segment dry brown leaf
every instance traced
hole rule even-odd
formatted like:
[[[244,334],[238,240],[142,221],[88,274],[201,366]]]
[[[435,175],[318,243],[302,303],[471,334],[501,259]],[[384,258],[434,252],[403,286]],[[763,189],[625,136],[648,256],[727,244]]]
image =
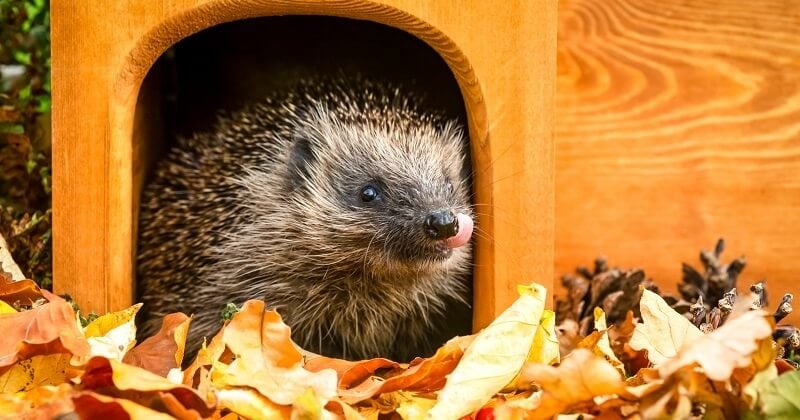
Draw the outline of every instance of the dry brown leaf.
[[[4,331],[0,338],[0,374],[7,372],[16,361],[27,359],[37,355],[64,353],[70,353],[77,356],[83,356],[89,353],[90,349],[89,345],[78,327],[75,314],[70,304],[61,298],[46,291],[41,291],[49,302],[35,307],[29,310],[17,313],[0,315],[0,331]]]
[[[629,343],[635,329],[636,323],[634,319],[633,311],[628,311],[624,320],[611,327],[608,331],[612,349],[614,353],[624,365],[627,371],[631,374],[636,374],[640,369],[649,367],[649,361],[645,351],[639,351],[632,349]]]
[[[710,418],[723,418],[715,416],[723,405],[723,396],[726,392],[720,383],[718,388],[701,372],[691,367],[685,367],[665,379],[656,379],[652,382],[626,389],[626,394],[636,396],[639,400],[638,413],[644,418],[659,418],[681,420],[689,418],[694,402],[705,404],[706,411]]]
[[[158,375],[166,377],[170,370],[181,366],[183,359],[185,343],[191,319],[182,313],[174,313],[163,317],[161,329],[154,335],[146,339],[127,353],[122,362],[143,368]]]
[[[730,378],[735,368],[741,368],[749,366],[753,361],[753,354],[759,349],[759,345],[762,340],[771,338],[773,327],[771,322],[767,320],[768,314],[759,310],[748,312],[734,319],[730,319],[721,327],[714,331],[695,340],[675,357],[667,361],[658,368],[662,377],[667,377],[682,368],[696,363],[701,367],[708,378],[717,381],[725,381]]]
[[[578,348],[588,349],[597,355],[603,357],[617,369],[621,375],[625,376],[625,369],[623,364],[614,353],[612,349],[609,337],[605,314],[601,308],[595,307],[593,315],[595,330],[590,335],[586,337],[578,343]]]
[[[13,281],[0,275],[0,300],[12,305],[16,304],[29,305],[44,297],[38,286],[33,280],[27,279],[17,281]]]
[[[593,397],[617,394],[624,390],[624,384],[620,373],[602,357],[594,355],[591,351],[584,349],[578,349],[563,358],[561,365],[556,367],[535,363],[527,364],[523,367],[520,377],[520,382],[534,382],[539,385],[542,391],[538,404],[533,412],[527,413],[525,418],[549,418],[557,414],[567,412],[575,406],[592,402]],[[514,409],[512,404],[503,408],[510,411],[509,415],[513,415]]]
[[[683,346],[693,342],[704,334],[686,318],[670,307],[660,296],[648,290],[643,290],[640,306],[641,315],[643,323],[637,324],[629,343],[634,350],[646,350],[648,354],[648,359],[656,366],[661,364],[674,357]]]

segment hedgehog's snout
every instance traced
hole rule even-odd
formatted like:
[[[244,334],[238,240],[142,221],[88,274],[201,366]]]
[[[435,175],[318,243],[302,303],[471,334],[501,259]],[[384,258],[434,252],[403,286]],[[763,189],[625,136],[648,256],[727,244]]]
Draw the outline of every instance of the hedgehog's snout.
[[[458,230],[458,220],[453,212],[449,210],[439,210],[428,215],[424,222],[424,227],[428,236],[436,240],[443,240],[455,236]]]
[[[443,241],[448,248],[457,248],[462,246],[469,242],[472,234],[474,223],[471,217],[463,213],[454,214],[450,209],[438,210],[433,212],[427,216],[423,224],[424,229],[427,236],[434,240]]]

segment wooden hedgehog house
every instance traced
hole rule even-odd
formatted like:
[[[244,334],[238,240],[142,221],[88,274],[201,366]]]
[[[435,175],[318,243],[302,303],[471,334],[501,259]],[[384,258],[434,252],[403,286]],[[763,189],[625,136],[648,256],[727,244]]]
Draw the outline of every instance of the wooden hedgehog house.
[[[556,25],[556,2],[516,2],[501,6],[487,1],[349,0],[239,0],[171,0],[98,2],[89,0],[61,0],[52,2],[53,134],[54,286],[57,293],[70,293],[85,311],[103,312],[128,306],[134,298],[137,208],[139,197],[148,169],[163,150],[161,139],[170,118],[162,116],[168,97],[163,84],[184,76],[168,69],[155,76],[159,61],[177,44],[215,27],[281,16],[315,17],[326,16],[346,26],[370,25],[401,33],[430,50],[449,73],[465,111],[469,128],[478,232],[475,237],[474,286],[474,328],[483,327],[516,298],[516,284],[535,280],[550,287],[553,278],[554,190],[553,131]],[[250,63],[222,57],[213,63],[223,71],[247,68]],[[405,58],[406,48],[388,52],[415,67],[415,60]],[[303,45],[293,44],[292,55],[303,55]],[[420,64],[419,77],[424,79],[429,72]],[[371,38],[371,31],[360,38],[356,30],[352,39]],[[284,46],[287,39],[271,33]],[[228,79],[249,80],[238,75]],[[206,57],[202,51],[194,57]]]

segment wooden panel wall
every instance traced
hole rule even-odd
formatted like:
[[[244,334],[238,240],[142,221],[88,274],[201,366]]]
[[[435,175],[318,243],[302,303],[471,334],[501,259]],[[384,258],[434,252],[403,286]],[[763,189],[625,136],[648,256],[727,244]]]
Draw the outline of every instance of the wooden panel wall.
[[[749,262],[741,278],[746,285],[765,278],[775,304],[780,292],[791,291],[800,299],[800,1],[752,1],[564,0],[560,1],[557,92],[556,273],[570,272],[578,264],[589,264],[603,252],[614,266],[642,268],[661,285],[670,286],[680,279],[682,261],[700,267],[697,255],[700,248],[711,249],[719,236],[729,244],[723,258],[729,260],[744,254]]]

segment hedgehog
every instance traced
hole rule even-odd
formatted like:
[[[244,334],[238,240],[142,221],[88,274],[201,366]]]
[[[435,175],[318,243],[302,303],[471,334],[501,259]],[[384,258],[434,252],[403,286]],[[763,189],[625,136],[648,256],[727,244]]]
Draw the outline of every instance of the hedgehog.
[[[386,357],[401,361],[430,354],[449,337],[469,333],[471,326],[471,238],[474,226],[470,200],[471,183],[466,133],[460,120],[426,106],[424,96],[402,86],[368,79],[339,77],[308,80],[233,111],[220,111],[213,129],[179,138],[156,167],[141,196],[137,261],[137,297],[144,305],[140,320],[141,337],[157,332],[163,315],[177,311],[194,314],[186,352],[191,354],[221,326],[220,310],[228,303],[262,298],[290,326],[292,339],[307,351],[347,359]]]

